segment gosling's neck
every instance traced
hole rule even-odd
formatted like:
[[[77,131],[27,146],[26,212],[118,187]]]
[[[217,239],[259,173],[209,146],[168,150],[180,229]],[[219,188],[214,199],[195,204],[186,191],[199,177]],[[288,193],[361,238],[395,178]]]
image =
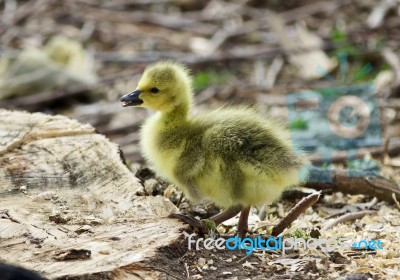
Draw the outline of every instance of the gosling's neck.
[[[181,103],[183,104],[176,105],[172,108],[169,110],[164,112],[160,112],[161,116],[160,117],[160,121],[163,125],[168,126],[175,126],[183,124],[187,122],[189,118],[190,112],[190,105],[186,103]]]

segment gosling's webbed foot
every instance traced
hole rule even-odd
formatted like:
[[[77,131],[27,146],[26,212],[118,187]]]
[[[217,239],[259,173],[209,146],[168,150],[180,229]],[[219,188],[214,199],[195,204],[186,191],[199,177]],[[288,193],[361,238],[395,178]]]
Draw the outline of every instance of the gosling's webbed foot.
[[[248,228],[248,218],[251,207],[244,207],[246,208],[238,207],[232,207],[208,219],[198,220],[190,216],[185,215],[176,213],[170,214],[169,217],[176,218],[191,226],[196,230],[202,235],[206,234],[211,235],[215,233],[217,225],[235,216],[240,212],[241,213],[239,218],[238,227],[237,233],[240,238],[244,238],[249,231]]]
[[[197,230],[200,235],[208,234],[211,231],[215,231],[216,227],[216,224],[211,220],[198,220],[193,217],[177,213],[174,213],[169,215],[169,217],[174,218],[176,218],[182,221],[187,224],[188,224],[196,230]]]
[[[229,208],[222,212],[210,218],[210,220],[214,221],[217,225],[227,220],[236,216],[239,212],[241,213],[239,219],[238,226],[238,230],[237,232],[240,238],[244,238],[247,232],[248,233],[249,232],[248,227],[248,218],[251,207],[234,206],[234,207]]]

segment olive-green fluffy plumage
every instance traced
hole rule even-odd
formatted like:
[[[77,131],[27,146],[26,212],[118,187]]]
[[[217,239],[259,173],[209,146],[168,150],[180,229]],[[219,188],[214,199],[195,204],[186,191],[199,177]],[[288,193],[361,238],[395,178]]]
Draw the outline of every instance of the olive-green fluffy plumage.
[[[271,202],[278,198],[284,189],[299,182],[300,168],[306,164],[308,160],[294,152],[290,139],[290,134],[286,128],[270,117],[259,114],[254,108],[247,106],[224,107],[195,117],[190,114],[192,98],[191,78],[187,69],[183,65],[168,61],[163,61],[149,66],[145,71],[134,92],[121,98],[125,106],[133,105],[153,109],[159,112],[148,119],[143,126],[141,134],[141,145],[144,156],[157,172],[183,190],[186,196],[194,200],[206,198],[223,207],[245,207]]]

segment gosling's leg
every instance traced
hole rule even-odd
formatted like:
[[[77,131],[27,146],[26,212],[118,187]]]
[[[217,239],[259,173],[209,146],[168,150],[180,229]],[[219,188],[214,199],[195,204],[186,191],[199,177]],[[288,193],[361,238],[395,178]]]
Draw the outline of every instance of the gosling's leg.
[[[220,213],[208,219],[214,221],[216,225],[217,225],[231,218],[236,216],[242,209],[242,207],[240,206],[234,206],[236,207],[231,207]]]
[[[251,207],[250,206],[242,209],[239,219],[238,224],[238,234],[240,238],[244,238],[245,235],[248,231],[248,218]]]

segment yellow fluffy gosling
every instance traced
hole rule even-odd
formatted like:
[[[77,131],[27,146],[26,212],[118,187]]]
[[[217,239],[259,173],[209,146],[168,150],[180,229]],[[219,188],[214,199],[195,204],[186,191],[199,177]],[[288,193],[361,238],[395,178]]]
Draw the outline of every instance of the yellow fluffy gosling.
[[[193,98],[192,81],[187,68],[181,64],[169,61],[162,61],[147,67],[138,83],[136,90],[123,96],[121,100],[124,106],[145,107],[159,112],[147,120],[141,129],[141,147],[144,156],[157,173],[180,188],[189,199],[196,201],[205,198],[227,210],[211,218],[217,225],[241,212],[238,225],[238,232],[242,237],[247,230],[247,221],[251,206],[274,202],[286,187],[299,184],[301,167],[307,163],[306,159],[294,153],[289,133],[285,127],[269,117],[262,116],[250,107],[225,107],[197,116],[192,116],[190,112]]]

